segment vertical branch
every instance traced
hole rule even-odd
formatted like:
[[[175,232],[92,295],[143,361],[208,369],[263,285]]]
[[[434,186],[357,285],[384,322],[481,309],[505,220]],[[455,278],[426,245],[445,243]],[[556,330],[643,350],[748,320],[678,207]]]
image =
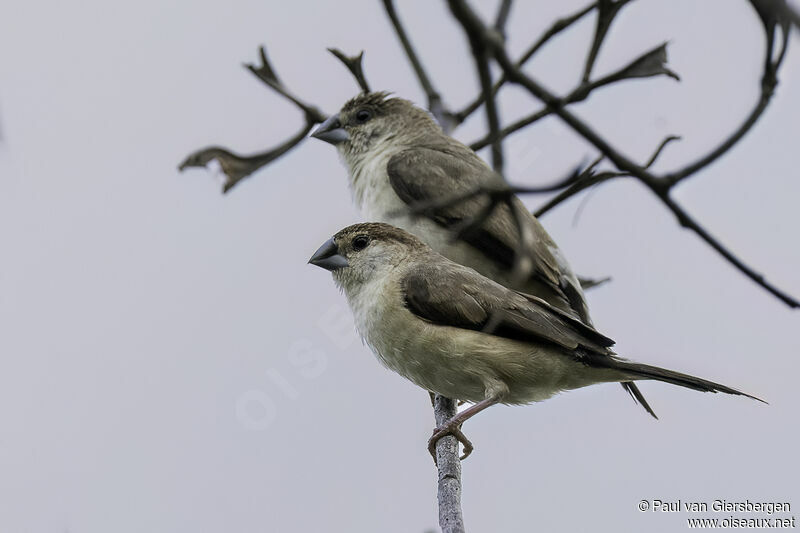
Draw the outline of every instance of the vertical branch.
[[[438,490],[439,520],[442,533],[461,533],[465,531],[461,507],[461,464],[458,452],[458,440],[453,436],[447,436],[440,439],[436,445],[436,452],[438,475]],[[456,401],[441,396],[437,394],[434,399],[434,408],[436,427],[441,427],[457,414]]]
[[[394,6],[393,0],[383,0],[385,10],[391,21],[396,33],[411,64],[420,84],[428,99],[428,108],[437,120],[445,132],[449,133],[452,129],[454,125],[451,117],[451,113],[446,109],[440,95],[433,86],[416,53],[405,30],[400,21]]]
[[[485,104],[489,133],[492,140],[491,144],[492,166],[495,171],[502,175],[504,166],[503,145],[503,137],[499,135],[500,126],[496,100],[493,93],[491,75],[488,62],[489,56],[485,48],[481,46],[481,43],[473,43],[473,52],[480,81],[482,93],[485,95]]]
[[[329,52],[340,60],[351,73],[364,93],[369,93],[371,90],[364,73],[363,68],[363,61],[364,51],[362,50],[358,55],[352,56],[348,56],[338,49],[334,48],[328,48]]]
[[[502,144],[503,138],[499,134],[500,128],[499,119],[489,63],[491,57],[491,51],[477,35],[466,31],[472,53],[475,62],[481,88],[481,95],[485,103],[489,135],[491,142],[492,168],[502,176],[504,163]],[[510,9],[510,2],[503,2],[497,20],[494,31],[498,38],[502,39],[502,34],[497,29],[503,25]]]

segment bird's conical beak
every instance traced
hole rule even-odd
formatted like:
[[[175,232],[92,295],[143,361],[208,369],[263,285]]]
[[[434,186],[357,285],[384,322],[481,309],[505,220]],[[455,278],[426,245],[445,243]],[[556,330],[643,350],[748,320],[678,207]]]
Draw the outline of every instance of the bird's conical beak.
[[[332,271],[348,266],[347,259],[338,253],[338,247],[332,238],[321,245],[308,262],[309,263],[327,270]]]
[[[330,117],[321,124],[311,135],[313,137],[322,140],[331,144],[336,145],[349,140],[349,135],[346,130],[342,127],[338,113]]]

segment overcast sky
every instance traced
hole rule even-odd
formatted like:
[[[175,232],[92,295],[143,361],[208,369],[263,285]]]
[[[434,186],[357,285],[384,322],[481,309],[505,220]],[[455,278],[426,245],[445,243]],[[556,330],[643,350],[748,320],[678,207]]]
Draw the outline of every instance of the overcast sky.
[[[82,2],[12,2],[0,18],[0,474],[0,531],[11,533],[423,532],[436,526],[436,472],[425,447],[434,421],[427,394],[381,366],[355,336],[345,302],[326,272],[305,264],[318,245],[359,216],[351,205],[344,169],[332,147],[312,139],[223,196],[212,171],[175,169],[186,153],[216,143],[247,154],[281,142],[302,124],[301,114],[242,68],[264,43],[283,81],[329,114],[357,91],[351,77],[324,49],[366,50],[365,69],[372,86],[425,103],[378,1]],[[799,514],[798,311],[792,311],[725,263],[635,182],[620,180],[595,190],[575,224],[582,195],[542,219],[581,275],[614,279],[588,294],[594,320],[624,356],[713,379],[765,398],[768,406],[744,398],[704,394],[653,382],[640,386],[661,419],[655,422],[615,384],[591,387],[527,407],[494,407],[464,425],[477,450],[464,464],[464,514],[469,531],[682,531],[691,516],[727,518],[728,514],[642,513],[636,508],[641,499],[789,501]],[[656,170],[674,169],[712,147],[743,119],[757,98],[763,49],[762,28],[745,0],[638,0],[624,9],[599,57],[596,73],[605,74],[665,40],[681,83],[665,78],[632,81],[600,91],[574,110],[632,158],[643,161],[668,133],[684,136],[664,152]],[[681,186],[675,195],[711,232],[777,285],[800,297],[797,137],[800,120],[800,52],[790,49],[776,97],[761,122],[734,151]],[[459,108],[476,94],[477,85],[464,37],[441,3],[418,1],[401,4],[399,11],[447,103]],[[544,184],[596,152],[553,118],[509,140],[507,175],[516,184]],[[567,92],[578,79],[594,23],[590,17],[544,49],[527,70],[555,91]],[[518,54],[555,19],[585,4],[581,1],[515,3],[509,26],[509,47]],[[507,122],[540,106],[518,88],[502,94],[501,113]],[[485,131],[478,114],[454,135],[469,142]],[[481,11],[492,14],[496,2],[484,2]],[[545,198],[524,199],[534,209]]]

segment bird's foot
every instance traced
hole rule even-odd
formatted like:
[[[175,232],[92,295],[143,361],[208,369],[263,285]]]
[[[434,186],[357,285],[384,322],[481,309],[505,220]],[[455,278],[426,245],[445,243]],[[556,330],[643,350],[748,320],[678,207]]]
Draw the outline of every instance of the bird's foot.
[[[433,430],[433,434],[428,443],[428,450],[437,465],[436,446],[439,440],[447,436],[454,436],[463,446],[463,453],[459,460],[463,460],[471,454],[474,448],[470,440],[464,434],[461,429],[461,424],[451,421]]]

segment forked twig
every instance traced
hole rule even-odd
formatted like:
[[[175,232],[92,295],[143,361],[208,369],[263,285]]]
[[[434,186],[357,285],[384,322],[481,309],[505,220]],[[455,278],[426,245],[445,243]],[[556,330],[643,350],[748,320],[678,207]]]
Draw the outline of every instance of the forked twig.
[[[348,56],[336,48],[328,48],[328,51],[340,60],[351,73],[364,93],[368,93],[371,91],[363,70],[363,61],[364,51],[361,51],[357,56]]]

